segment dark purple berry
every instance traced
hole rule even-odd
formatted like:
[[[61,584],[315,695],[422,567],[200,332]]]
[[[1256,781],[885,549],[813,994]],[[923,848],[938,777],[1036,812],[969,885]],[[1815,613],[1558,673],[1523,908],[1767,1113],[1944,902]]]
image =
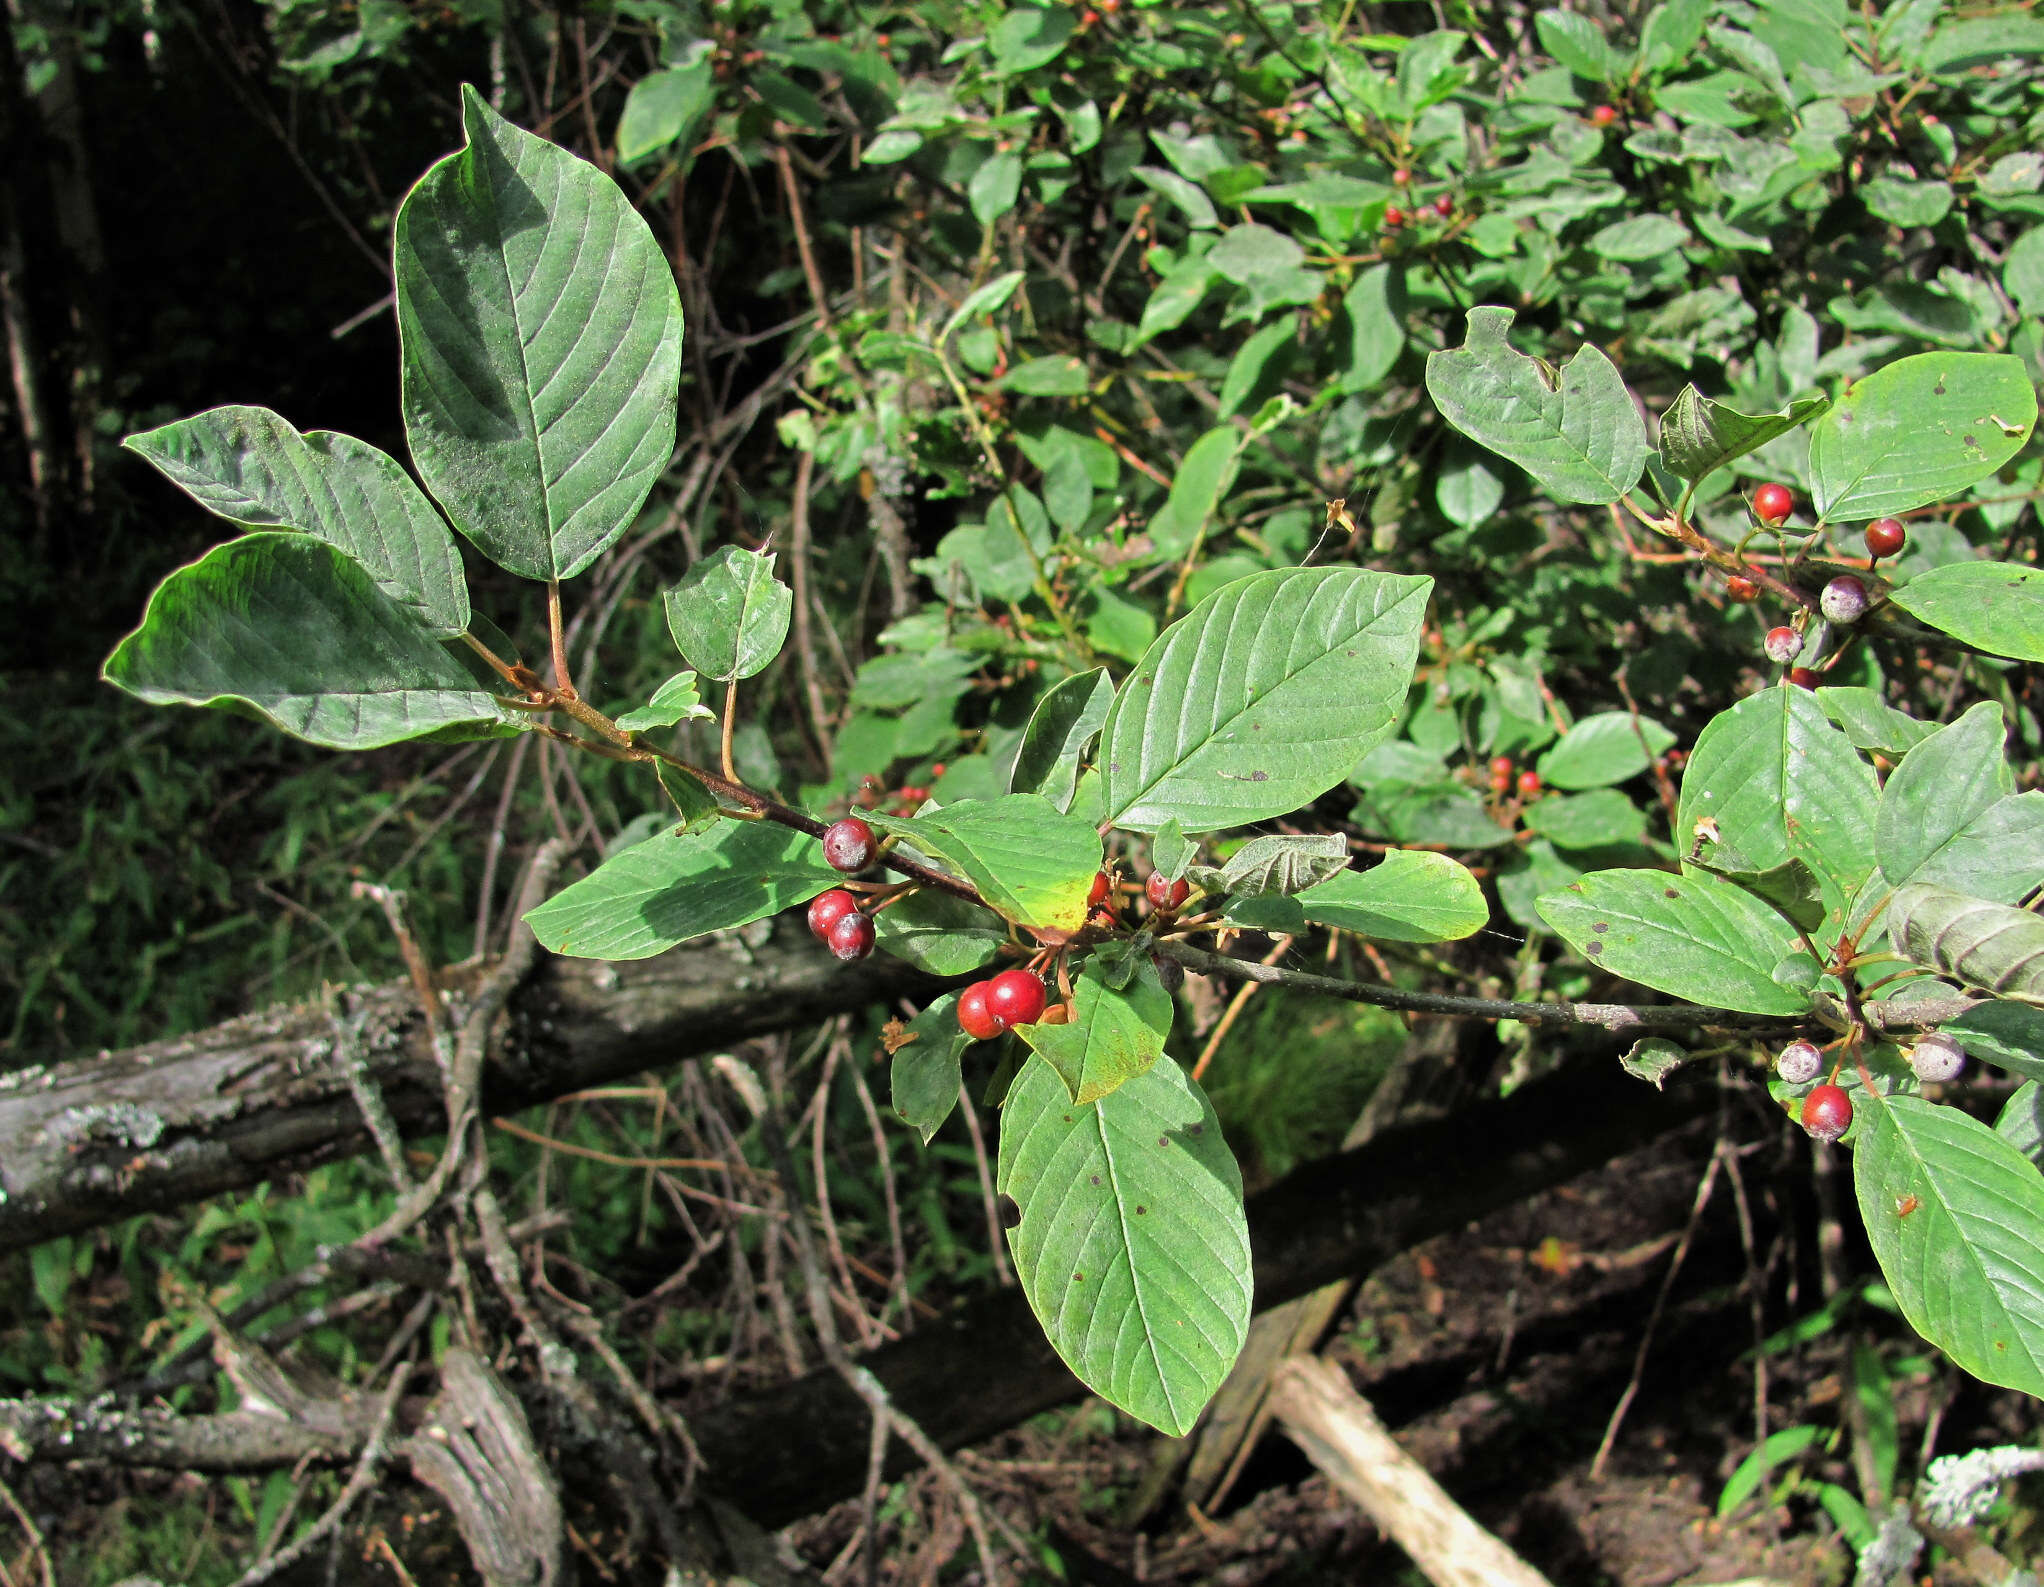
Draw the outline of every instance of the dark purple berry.
[[[848,816],[831,824],[823,835],[822,842],[826,860],[833,868],[849,874],[863,870],[872,863],[877,845],[873,827],[857,816]]]

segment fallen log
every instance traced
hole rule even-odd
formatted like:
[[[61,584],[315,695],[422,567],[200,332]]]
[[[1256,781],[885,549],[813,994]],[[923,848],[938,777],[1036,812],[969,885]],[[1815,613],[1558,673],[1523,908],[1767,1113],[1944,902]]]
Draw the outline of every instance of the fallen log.
[[[1662,1091],[1621,1079],[1608,1064],[1591,1064],[1527,1085],[1506,1099],[1486,1101],[1447,1118],[1386,1131],[1363,1147],[1309,1164],[1248,1202],[1259,1308],[1275,1306],[1344,1275],[1362,1275],[1404,1250],[1655,1141],[1715,1110],[1717,1091],[1705,1083]],[[1004,1290],[920,1327],[912,1337],[856,1359],[880,1380],[894,1404],[947,1451],[978,1441],[1085,1392],[1050,1347],[1019,1293]],[[766,1527],[778,1527],[860,1490],[870,1452],[870,1409],[835,1371],[821,1370],[766,1391],[691,1411],[689,1426],[704,1463],[704,1482]],[[104,1399],[94,1402],[0,1401],[0,1445],[22,1459],[94,1458],[120,1464],[159,1464],[166,1459],[247,1470],[313,1455],[345,1460],[350,1449],[275,1442],[249,1450],[253,1458],[237,1464],[222,1447],[223,1419],[119,1407]],[[898,1447],[893,1469],[910,1469],[914,1457]]]
[[[1717,1108],[1717,1091],[1707,1083],[1675,1086],[1665,1093],[1625,1079],[1607,1062],[1580,1066],[1445,1118],[1387,1131],[1361,1147],[1308,1164],[1248,1201],[1258,1310],[1301,1296],[1338,1277],[1363,1275],[1403,1251],[1643,1146]],[[1084,1393],[1016,1292],[1007,1290],[920,1325],[913,1336],[859,1358],[881,1381],[896,1406],[946,1450],[971,1444]],[[775,1528],[860,1491],[870,1452],[870,1411],[834,1372],[820,1370],[770,1390],[692,1412],[690,1424],[711,1484],[764,1526]],[[891,1470],[911,1470],[914,1458],[897,1449]]]
[[[360,1064],[406,1135],[445,1133],[442,1076],[421,1004],[408,982],[334,990],[324,1002],[272,1009],[180,1038],[0,1077],[0,1252],[219,1194],[373,1149],[349,1076],[349,1065]],[[926,996],[938,983],[890,958],[848,967],[818,947],[798,924],[777,920],[765,931],[723,934],[644,961],[613,964],[543,956],[494,1031],[481,1096],[486,1114],[507,1114],[570,1093],[904,994]],[[462,966],[442,977],[441,997],[458,1008],[480,980],[480,970]]]

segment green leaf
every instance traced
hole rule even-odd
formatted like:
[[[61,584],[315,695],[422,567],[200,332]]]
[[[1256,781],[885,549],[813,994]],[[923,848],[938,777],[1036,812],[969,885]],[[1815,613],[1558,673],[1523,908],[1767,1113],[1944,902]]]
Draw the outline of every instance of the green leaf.
[[[1698,821],[1714,819],[1721,843],[1739,857],[1738,870],[1765,872],[1791,859],[1801,859],[1825,882],[1833,903],[1872,874],[1878,787],[1873,771],[1806,689],[1781,687],[1762,690],[1713,719],[1698,738],[1685,771],[1675,826],[1675,842],[1687,846],[1696,835]]]
[[[669,631],[682,654],[705,677],[725,683],[755,675],[771,662],[784,644],[792,614],[792,591],[774,576],[775,555],[756,553],[737,546],[727,546],[695,563],[681,583],[664,594]]]
[[[658,688],[647,705],[622,714],[615,720],[618,726],[629,731],[640,731],[673,725],[688,719],[715,719],[716,714],[701,704],[696,686],[696,674],[692,671],[684,671],[674,675]]]
[[[1622,262],[1641,262],[1659,259],[1689,243],[1689,229],[1673,217],[1652,213],[1628,216],[1601,228],[1588,239],[1589,250],[1601,257]]]
[[[2044,921],[2024,910],[1980,900],[1944,887],[1914,883],[1896,891],[1889,904],[1887,922],[1892,940],[1906,957],[1970,985],[2026,1002],[2044,1004]]]
[[[1021,4],[1010,8],[988,33],[988,43],[999,75],[1010,76],[1032,71],[1056,58],[1077,27],[1077,15],[1068,7]]]
[[[1305,252],[1300,244],[1278,229],[1254,223],[1245,223],[1228,229],[1206,255],[1206,261],[1226,279],[1247,285],[1259,279],[1284,275],[1302,266]]]
[[[1443,854],[1392,848],[1380,863],[1366,871],[1347,871],[1291,897],[1267,897],[1232,901],[1228,913],[1231,923],[1266,931],[1296,931],[1309,922],[1384,941],[1432,942],[1463,939],[1483,927],[1490,917],[1481,886],[1465,866]]]
[[[1160,554],[1172,558],[1183,557],[1201,537],[1217,508],[1220,496],[1233,482],[1243,441],[1241,434],[1231,425],[1222,425],[1206,431],[1188,450],[1180,465],[1164,507],[1155,514],[1148,527],[1149,536]]]
[[[1151,166],[1137,166],[1129,174],[1172,202],[1195,229],[1216,229],[1219,224],[1217,213],[1209,196],[1198,184],[1173,171]]]
[[[1608,786],[1637,775],[1674,744],[1674,735],[1653,719],[1626,712],[1608,712],[1578,720],[1540,759],[1537,769],[1544,782],[1553,787],[1574,790]]]
[[[1660,421],[1659,452],[1670,473],[1690,483],[1698,482],[1723,465],[1810,421],[1829,407],[1829,398],[1801,398],[1777,413],[1749,415],[1716,400],[1703,397],[1693,384],[1686,384]]]
[[[2005,731],[2000,704],[1982,701],[1910,750],[1887,781],[1879,807],[1875,850],[1885,879],[1892,888],[1912,882],[1932,883],[1994,902],[2016,904],[2044,879],[2044,792],[2016,796],[2004,749]]]
[[[1819,705],[1841,728],[1855,747],[1898,758],[1939,728],[1937,724],[1923,722],[1887,705],[1873,689],[1861,687],[1821,687],[1815,691]]]
[[[1903,358],[1853,383],[1810,430],[1810,478],[1813,503],[1824,521],[1845,521],[1894,514],[1947,499],[1992,474],[2023,448],[2038,417],[2036,394],[2021,360],[2011,355],[1939,351]]]
[[[1624,795],[1612,789],[1602,789],[1567,797],[1538,799],[1525,807],[1522,824],[1562,848],[1583,849],[1638,842],[1645,835],[1647,820],[1645,813]]]
[[[1995,1122],[1995,1133],[2011,1144],[2034,1165],[2044,1166],[2044,1085],[2033,1079],[2019,1086],[2004,1105]]]
[[[1808,1010],[1808,997],[1773,980],[1772,968],[1798,946],[1789,926],[1771,908],[1733,884],[1705,874],[1682,876],[1651,870],[1611,870],[1587,874],[1564,889],[1540,896],[1536,906],[1541,916],[1580,953],[1611,972],[1681,998],[1723,1008],[1762,1014],[1797,1015]]]
[[[1350,858],[1348,840],[1339,833],[1329,834],[1271,834],[1253,838],[1236,851],[1221,868],[1194,868],[1212,873],[1193,876],[1204,891],[1242,898],[1299,893],[1347,869]]]
[[[615,184],[592,166],[503,120],[469,87],[463,86],[465,148],[430,169],[402,204],[395,223],[396,296],[406,431],[420,476],[460,530],[497,564],[528,579],[564,579],[582,570],[624,532],[672,456],[683,322],[674,275],[661,247]]]
[[[957,1104],[962,1084],[962,1054],[971,1041],[956,1021],[957,993],[947,993],[932,1002],[905,1027],[912,1039],[894,1048],[890,1060],[890,1101],[896,1115],[915,1128],[926,1146]],[[892,908],[878,917],[881,922],[896,911]]]
[[[1975,1059],[1998,1066],[2032,1080],[2044,1080],[2044,1011],[2013,1002],[1986,1000],[1972,1006],[1954,1020],[1947,1021],[1939,1028],[1959,1041]]]
[[[996,960],[1009,937],[1001,920],[991,912],[952,894],[924,888],[906,896],[875,915],[876,945],[932,975],[951,978],[980,968]]]
[[[1297,348],[1296,332],[1290,316],[1282,316],[1257,330],[1244,344],[1230,363],[1220,394],[1218,414],[1226,419],[1273,390],[1293,361]]]
[[[553,953],[593,959],[624,960],[647,958],[698,936],[741,926],[807,901],[843,880],[825,861],[816,838],[773,822],[724,820],[696,834],[663,834],[623,850],[525,916],[539,942]]]
[[[1617,58],[1595,23],[1581,14],[1549,8],[1536,14],[1535,26],[1545,51],[1576,76],[1600,82],[1609,80],[1617,66]]]
[[[691,65],[652,72],[633,83],[620,118],[616,139],[619,162],[625,166],[666,150],[692,130],[714,104],[713,62],[707,56]]]
[[[1465,346],[1428,356],[1426,386],[1444,417],[1463,434],[1523,467],[1546,492],[1560,503],[1603,503],[1618,500],[1638,482],[1649,453],[1645,427],[1616,369],[1600,350],[1585,343],[1560,371],[1513,350],[1505,339],[1516,314],[1509,309],[1486,307],[1468,311]]]
[[[1069,810],[1082,759],[1104,724],[1114,696],[1114,684],[1104,668],[1095,668],[1060,681],[1041,697],[1025,729],[1009,783],[1010,792],[1043,794],[1061,812]]]
[[[1889,597],[1895,606],[1978,650],[2028,661],[2044,661],[2044,570],[2001,562],[1966,561],[1948,563],[1917,575]]]
[[[1449,451],[1436,477],[1435,499],[1444,516],[1460,527],[1473,528],[1487,521],[1502,503],[1505,491],[1504,482],[1478,448],[1457,441]]]
[[[2044,1396],[2044,1257],[2035,1234],[2044,1224],[2044,1179],[2017,1146],[1961,1111],[1908,1096],[1866,1099],[1854,1156],[1855,1191],[1867,1234],[1888,1286],[1911,1326],[1968,1372],[1992,1383]]]
[[[1797,1457],[1824,1436],[1824,1430],[1815,1426],[1804,1425],[1784,1429],[1771,1435],[1742,1461],[1727,1481],[1718,1501],[1716,1514],[1721,1519],[1729,1516],[1757,1490],[1774,1467]]]
[[[432,735],[478,736],[504,727],[505,714],[456,656],[419,621],[416,610],[393,602],[356,561],[329,545],[300,534],[260,532],[224,544],[169,576],[152,594],[140,626],[119,643],[102,670],[105,680],[151,703],[219,706],[242,710],[308,742],[339,749],[364,749]]]
[[[1045,469],[1042,495],[1048,514],[1062,532],[1076,535],[1083,529],[1091,513],[1095,489],[1085,458],[1074,448],[1059,450]]]
[[[143,457],[208,510],[245,527],[297,530],[332,545],[358,562],[390,600],[413,610],[420,622],[442,637],[461,633],[470,620],[468,596],[458,551],[445,523],[396,460],[365,442],[330,431],[301,434],[283,418],[266,408],[227,406],[128,437],[122,445]]]
[[[1084,361],[1072,355],[1056,355],[1027,360],[1011,369],[997,384],[999,389],[1028,396],[1083,397],[1089,389],[1088,371]]]
[[[1147,302],[1139,324],[1136,339],[1137,346],[1166,331],[1177,328],[1196,310],[1220,275],[1203,255],[1182,260],[1162,278]]]
[[[987,800],[964,800],[912,819],[873,814],[868,818],[876,828],[898,835],[922,851],[953,866],[976,887],[988,905],[1020,926],[1075,933],[1084,923],[1087,895],[1102,858],[1101,838],[1091,823],[1063,812],[1039,793],[1013,793]]]
[[[1340,376],[1340,388],[1345,394],[1373,390],[1392,370],[1405,347],[1406,275],[1403,266],[1385,262],[1360,271],[1342,302],[1349,329],[1346,365]]]
[[[1265,820],[1293,811],[1332,787],[1392,729],[1412,677],[1431,580],[1353,568],[1276,569],[1237,581],[1216,592],[1160,636],[1119,690],[1101,736],[1105,820],[1137,832],[1176,817],[1187,830],[1208,831]]]
[[[993,313],[1003,306],[1024,279],[1025,272],[1013,271],[994,279],[970,294],[946,322],[937,339],[939,346],[963,326],[976,317]]]
[[[1942,181],[1908,180],[1882,175],[1867,181],[1860,190],[1862,199],[1872,213],[1898,226],[1906,228],[1933,226],[1950,211],[1955,198],[1950,185]]]
[[[1209,1102],[1175,1062],[1162,1062],[1095,1104],[1074,1105],[1063,1081],[1047,1062],[1032,1056],[1007,1096],[1001,1129],[997,1185],[1021,1210],[1009,1239],[1020,1284],[1054,1348],[1090,1390],[1172,1437],[1187,1433],[1238,1357],[1249,1324],[1251,1263],[1239,1173]]]
[[[1022,156],[1013,150],[994,153],[979,166],[967,184],[967,198],[973,214],[982,226],[990,225],[1013,208],[1019,196],[1024,166]]]
[[[1136,974],[1118,989],[1091,975],[1084,976],[1076,984],[1071,1022],[1055,1025],[1041,1022],[1017,1027],[1017,1033],[1059,1074],[1073,1102],[1083,1104],[1105,1097],[1150,1069],[1163,1053],[1176,1005],[1163,987],[1156,967],[1146,957],[1135,961]]]

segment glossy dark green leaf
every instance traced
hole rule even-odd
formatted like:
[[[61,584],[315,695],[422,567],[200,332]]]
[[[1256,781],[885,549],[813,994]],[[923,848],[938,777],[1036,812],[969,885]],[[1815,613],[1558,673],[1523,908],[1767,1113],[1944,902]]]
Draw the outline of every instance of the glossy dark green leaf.
[[[594,167],[500,118],[471,88],[462,88],[465,148],[436,164],[404,200],[395,223],[396,295],[406,430],[416,467],[457,528],[499,565],[526,578],[564,579],[583,569],[627,528],[673,453],[682,325],[677,287],[665,253],[617,186]]]
[[[261,531],[224,544],[168,577],[154,592],[139,627],[120,642],[103,667],[106,680],[151,703],[223,706],[251,713],[288,733],[333,749],[363,749],[428,736],[476,736],[506,730],[506,715],[463,664],[419,619],[416,608],[393,602],[355,560],[323,542],[301,534]]]
[[[1033,1054],[1008,1093],[1001,1124],[997,1186],[1021,1211],[1008,1237],[1020,1284],[1054,1348],[1090,1390],[1172,1437],[1187,1433],[1234,1363],[1248,1331],[1251,1268],[1240,1176],[1209,1102],[1173,1060],[1162,1061],[1096,1103],[1074,1104],[1064,1082],[1049,1064]]]
[[[334,546],[362,565],[386,596],[415,611],[422,624],[443,637],[461,633],[470,621],[468,594],[458,552],[446,524],[397,461],[365,442],[329,431],[300,432],[266,408],[228,406],[125,438],[124,447],[145,458],[208,510],[245,527],[298,530]]]
[[[1983,701],[1909,751],[1884,787],[1877,827],[1877,856],[1887,884],[1933,883],[1994,902],[2015,904],[2044,880],[2044,793],[2016,794],[2004,747],[2005,730],[2000,705]]]
[[[1119,690],[1101,737],[1102,780],[1107,821],[1146,832],[1174,817],[1189,831],[1210,831],[1286,815],[1335,785],[1392,727],[1411,679],[1431,580],[1346,568],[1276,569],[1228,584],[1161,635]]]
[[[631,85],[615,136],[619,160],[625,166],[670,149],[679,139],[689,136],[714,103],[713,63],[706,57],[691,64],[648,73]]]

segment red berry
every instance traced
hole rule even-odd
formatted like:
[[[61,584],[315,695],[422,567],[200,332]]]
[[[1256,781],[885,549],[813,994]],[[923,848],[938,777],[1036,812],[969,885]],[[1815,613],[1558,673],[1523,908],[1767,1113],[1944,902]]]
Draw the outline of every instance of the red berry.
[[[1519,773],[1516,782],[1517,792],[1523,797],[1529,798],[1538,794],[1543,786],[1541,778],[1537,771],[1530,768]]]
[[[1788,682],[1797,687],[1814,690],[1818,685],[1821,678],[1813,669],[1798,666],[1792,668],[1788,676]]]
[[[846,873],[856,873],[872,863],[876,848],[874,829],[865,821],[855,816],[849,816],[832,823],[826,830],[822,839],[825,858],[833,868]]]
[[[1891,517],[1876,520],[1868,524],[1864,532],[1864,540],[1870,556],[1877,558],[1898,555],[1904,548],[1908,539],[1904,525]]]
[[[1112,892],[1110,880],[1106,872],[1097,872],[1089,890],[1087,905],[1089,909],[1097,907],[1107,902]]]
[[[876,937],[874,924],[869,916],[857,911],[843,915],[832,927],[827,941],[832,951],[841,961],[854,962],[864,958],[872,952]]]
[[[935,779],[941,779],[947,771],[946,763],[939,762],[932,765],[930,775]]]
[[[1405,213],[1399,206],[1391,205],[1386,208],[1383,217],[1383,225],[1388,229],[1395,229],[1402,226],[1406,218]]]
[[[990,1040],[1002,1034],[1007,1028],[1006,1024],[989,1010],[987,1000],[990,983],[982,980],[969,986],[961,996],[957,1005],[957,1016],[961,1029],[976,1041]]]
[[[1047,1001],[1047,989],[1039,977],[1025,969],[1013,969],[996,976],[986,985],[985,1006],[988,1013],[1009,1027],[1035,1023],[1043,1014]]]
[[[1395,185],[1402,186],[1409,185],[1411,181],[1411,173],[1409,169],[1399,168],[1392,171],[1392,179]]]
[[[1802,638],[1792,627],[1780,626],[1769,630],[1764,639],[1764,650],[1769,659],[1779,664],[1791,663],[1802,649]]]
[[[1590,111],[1590,119],[1594,125],[1601,127],[1607,126],[1616,121],[1618,114],[1616,108],[1608,104],[1599,104]]]
[[[1728,577],[1726,583],[1726,593],[1728,598],[1736,602],[1747,603],[1756,600],[1760,592],[1760,588],[1756,581],[1744,575],[1735,574]]]
[[[1169,880],[1160,872],[1152,872],[1145,884],[1146,895],[1153,906],[1160,910],[1174,910],[1183,904],[1190,895],[1190,884],[1182,879],[1174,882]]]
[[[1432,207],[1437,216],[1444,219],[1452,215],[1454,208],[1453,199],[1447,195],[1442,195],[1435,200]]]
[[[1752,507],[1755,515],[1763,524],[1776,525],[1787,519],[1794,509],[1794,497],[1785,486],[1771,482],[1757,487],[1752,499]]]
[[[1844,1134],[1852,1123],[1853,1109],[1847,1093],[1837,1085],[1825,1084],[1813,1089],[1804,1100],[1800,1120],[1808,1133],[1819,1140],[1834,1141]]]
[[[817,896],[809,905],[807,916],[809,928],[819,940],[828,941],[833,929],[842,918],[856,910],[858,902],[851,893],[842,889],[831,889]]]
[[[1514,763],[1509,756],[1499,755],[1492,758],[1488,766],[1489,776],[1495,781],[1500,778],[1508,779],[1513,776],[1515,769]]]

